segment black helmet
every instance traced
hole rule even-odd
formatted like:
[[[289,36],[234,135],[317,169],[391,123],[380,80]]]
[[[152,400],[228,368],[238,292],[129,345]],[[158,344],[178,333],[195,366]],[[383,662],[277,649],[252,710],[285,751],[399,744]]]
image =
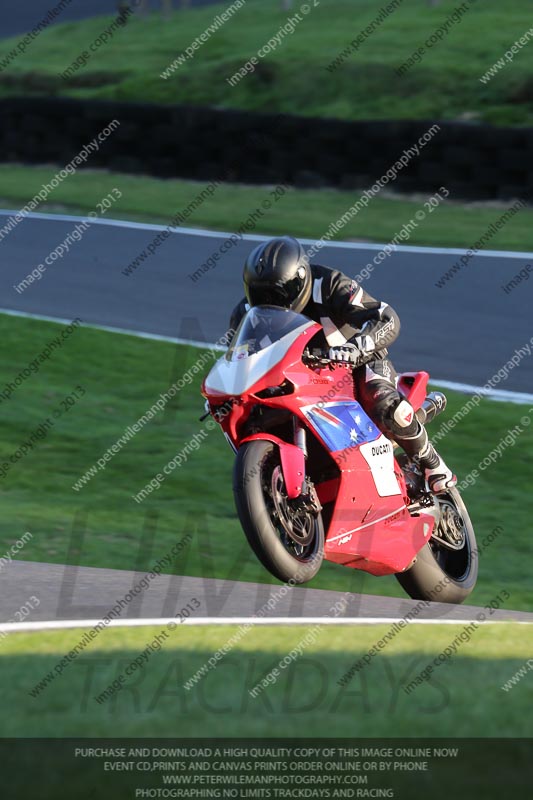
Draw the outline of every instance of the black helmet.
[[[278,237],[261,244],[252,251],[245,262],[243,277],[246,297],[250,306],[265,305],[277,305],[299,312],[308,304],[311,294],[312,279],[309,262],[301,244],[293,237]]]

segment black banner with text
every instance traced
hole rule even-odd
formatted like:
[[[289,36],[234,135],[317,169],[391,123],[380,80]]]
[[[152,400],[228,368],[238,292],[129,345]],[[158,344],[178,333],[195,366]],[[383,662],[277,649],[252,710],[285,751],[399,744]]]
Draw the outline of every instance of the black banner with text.
[[[0,739],[0,755],[3,768],[3,796],[12,800],[32,798],[121,800],[143,798],[316,798],[392,798],[414,800],[421,798],[467,800],[477,796],[489,800],[509,796],[517,799],[530,796],[533,774],[533,740],[529,739],[254,739],[114,739]]]

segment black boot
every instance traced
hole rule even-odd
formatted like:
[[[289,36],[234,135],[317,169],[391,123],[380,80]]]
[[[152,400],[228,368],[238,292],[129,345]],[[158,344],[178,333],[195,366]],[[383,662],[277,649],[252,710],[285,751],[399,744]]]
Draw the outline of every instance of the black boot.
[[[456,485],[457,479],[430,442],[425,427],[417,420],[399,437],[395,437],[395,441],[401,446],[410,459],[414,461],[423,470],[429,490],[433,493],[441,493]]]

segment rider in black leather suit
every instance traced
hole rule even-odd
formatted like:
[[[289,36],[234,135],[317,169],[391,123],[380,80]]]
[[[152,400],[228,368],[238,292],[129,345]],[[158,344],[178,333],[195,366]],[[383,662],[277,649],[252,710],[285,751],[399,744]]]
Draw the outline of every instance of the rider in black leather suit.
[[[388,348],[398,337],[400,330],[400,318],[389,305],[373,298],[356,282],[337,270],[309,263],[301,244],[291,237],[279,237],[261,244],[252,251],[245,263],[243,277],[246,297],[234,308],[229,327],[234,330],[251,305],[272,304],[289,308],[322,324],[331,359],[351,363],[359,402],[378,427],[396,441],[411,459],[415,459],[424,471],[428,487],[434,493],[443,492],[455,485],[456,478],[429,441],[425,427],[419,422],[411,405],[396,389],[397,374],[388,356]]]

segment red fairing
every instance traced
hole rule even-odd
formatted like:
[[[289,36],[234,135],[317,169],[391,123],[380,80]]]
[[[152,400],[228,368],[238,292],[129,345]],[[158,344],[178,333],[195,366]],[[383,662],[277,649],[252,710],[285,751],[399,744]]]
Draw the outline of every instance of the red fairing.
[[[277,445],[280,451],[281,465],[288,497],[293,499],[299,496],[302,491],[302,485],[305,475],[305,459],[303,451],[298,447],[292,444],[289,444],[278,437],[271,434],[259,433],[248,437],[242,440],[240,444],[250,441],[257,440],[265,440],[270,441]]]
[[[398,385],[398,389],[405,397],[409,402],[415,411],[419,410],[427,397],[427,390],[430,375],[426,372],[423,371],[415,373],[416,372],[403,373],[399,376]]]
[[[303,362],[302,355],[322,326],[295,314],[304,322],[270,345],[266,335],[257,343],[232,344],[233,352],[215,364],[201,387],[211,410],[235,449],[253,439],[266,439],[278,447],[287,496],[292,500],[300,495],[306,474],[312,481],[321,504],[326,536],[324,555],[328,560],[377,575],[392,574],[406,570],[433,533],[434,518],[428,514],[411,515],[407,507],[410,503],[402,470],[395,458],[392,444],[367,416],[356,399],[351,366]],[[268,408],[284,411],[305,433],[309,455],[307,459],[295,440],[292,425],[287,424],[287,439],[269,430],[250,430],[251,414],[256,414],[259,406],[267,417]],[[416,410],[425,400],[429,375],[421,371],[400,376],[399,388]]]
[[[342,468],[339,480],[335,488],[336,493],[334,510],[326,538],[325,558],[340,564],[361,569],[377,576],[400,572],[407,568],[430,537],[434,526],[434,518],[427,514],[414,519],[406,508],[409,502],[402,471],[394,459],[393,471],[397,485],[396,494],[381,496],[378,491],[385,487],[376,484],[375,478],[359,448],[351,448],[336,455]],[[319,497],[323,503],[328,494],[319,491]],[[394,491],[394,484],[391,476],[388,491]],[[380,448],[388,445],[375,445]]]

